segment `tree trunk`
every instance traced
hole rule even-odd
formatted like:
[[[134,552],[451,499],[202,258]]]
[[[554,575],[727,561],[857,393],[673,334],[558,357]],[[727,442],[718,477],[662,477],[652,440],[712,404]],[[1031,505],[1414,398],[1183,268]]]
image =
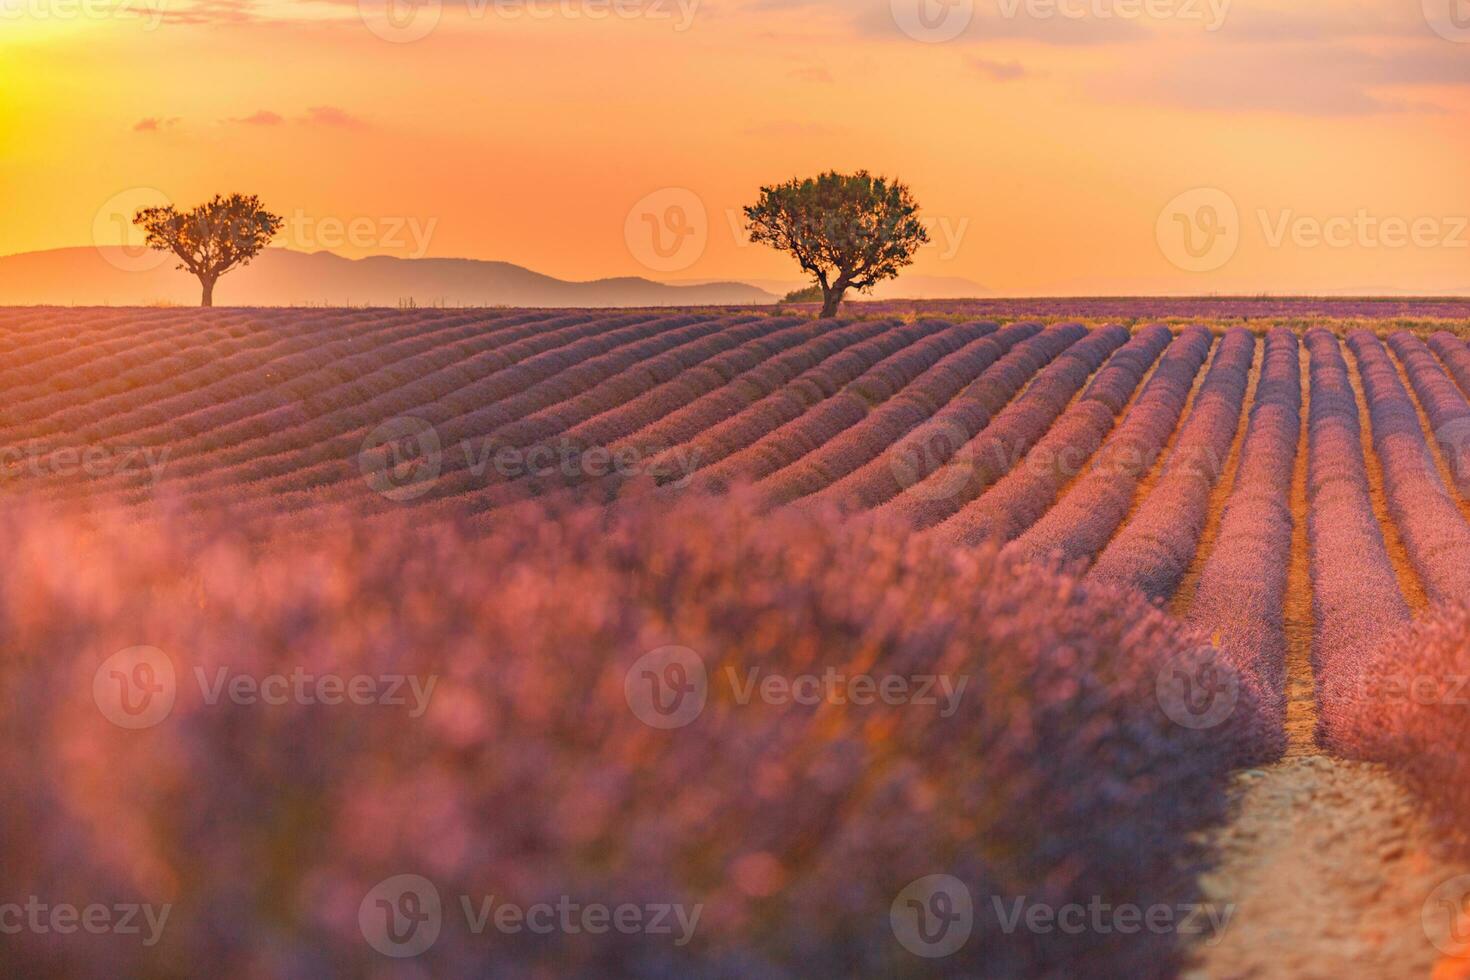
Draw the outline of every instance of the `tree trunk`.
[[[824,302],[820,318],[832,318],[837,317],[838,309],[846,291],[847,286],[836,286],[824,289]]]
[[[202,287],[202,307],[213,307],[213,294],[215,279],[201,279]]]

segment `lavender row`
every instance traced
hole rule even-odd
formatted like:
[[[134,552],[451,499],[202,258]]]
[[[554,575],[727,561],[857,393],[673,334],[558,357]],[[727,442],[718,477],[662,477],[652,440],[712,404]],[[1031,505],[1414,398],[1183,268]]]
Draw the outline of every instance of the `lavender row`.
[[[151,361],[149,348],[177,350],[206,349],[214,339],[267,319],[254,311],[232,310],[194,324],[191,329],[179,323],[165,323],[150,317],[121,321],[117,327],[100,335],[93,331],[74,333],[46,347],[45,351],[23,350],[9,353],[0,369],[0,384],[15,394],[15,403],[50,392],[49,382],[54,378],[59,386],[83,388],[99,376],[96,372],[111,360],[123,371],[145,366]]]
[[[658,417],[640,403],[644,395],[659,395],[672,381],[700,368],[714,366],[704,373],[708,383],[724,383],[739,364],[751,364],[770,353],[774,344],[784,348],[810,336],[810,321],[797,319],[778,319],[752,323],[733,322],[646,360],[636,362],[583,392],[479,436],[472,443],[473,453],[458,453],[443,469],[434,491],[438,496],[485,489],[485,474],[472,469],[472,458],[486,458],[507,448],[522,448],[559,437],[567,451],[580,444],[565,434],[574,426],[632,405],[638,413],[619,413],[626,428],[636,428]],[[359,473],[351,461],[343,460],[271,483],[269,490],[275,492],[334,483],[355,482]],[[368,502],[386,508],[392,501],[381,500]]]
[[[799,417],[812,407],[833,396],[843,387],[886,358],[950,325],[932,321],[916,321],[908,324],[885,322],[887,328],[823,361],[730,417],[675,446],[653,460],[653,469],[666,471],[672,464],[670,458],[676,451],[704,466],[711,466],[755,443],[769,433]]]
[[[453,344],[447,352],[430,351],[398,363],[378,357],[377,367],[357,377],[344,377],[344,372],[327,364],[319,374],[307,374],[280,388],[272,382],[292,372],[267,372],[264,380],[231,383],[228,397],[213,397],[204,408],[130,437],[140,445],[167,444],[170,448],[169,474],[177,493],[219,484],[219,471],[301,445],[313,446],[332,437],[341,452],[351,454],[371,428],[396,415],[424,413],[424,406],[436,404],[467,389],[515,392],[530,372],[552,372],[567,365],[566,354],[558,349],[599,343],[598,332],[632,339],[659,323],[647,314],[632,314],[611,320],[577,314],[540,323],[540,329],[515,332],[521,338],[453,361]],[[121,488],[143,484],[145,475],[130,471],[110,481],[127,496],[141,495]]]
[[[756,442],[703,469],[695,484],[705,491],[722,492],[741,482],[755,482],[813,451],[866,417],[874,406],[888,400],[927,369],[962,346],[971,327],[951,324],[880,361],[834,394],[772,431],[768,431]]]
[[[1389,336],[1389,344],[1400,361],[1433,429],[1434,438],[1442,453],[1451,475],[1462,497],[1470,500],[1470,406],[1462,392],[1421,339],[1406,331],[1399,331]]]
[[[1284,749],[1286,631],[1285,603],[1294,527],[1291,506],[1291,490],[1301,428],[1302,398],[1298,339],[1290,330],[1274,329],[1266,337],[1261,374],[1235,478],[1212,552],[1206,561],[1187,618],[1192,625],[1217,637],[1223,660],[1242,689],[1249,689],[1261,707],[1259,717],[1249,720],[1262,728],[1256,741],[1267,758]]]
[[[540,380],[523,382],[516,394],[494,403],[477,405],[467,412],[447,410],[443,398],[424,408],[432,410],[439,438],[447,444],[484,438],[503,427],[588,392],[619,373],[633,369],[649,359],[725,333],[739,323],[692,316],[671,328],[661,323],[650,324],[646,334],[550,373]],[[351,480],[357,477],[356,457],[361,449],[363,436],[382,420],[364,420],[364,424],[323,439],[321,433],[306,445],[298,434],[263,440],[249,457],[215,469],[205,481],[213,485],[279,477],[290,482],[279,489],[327,484],[334,479]],[[462,454],[449,454],[444,461],[446,472],[468,465]]]
[[[777,391],[803,373],[814,369],[852,347],[893,329],[891,321],[860,321],[823,330],[795,349],[762,363],[723,386],[635,432],[621,445],[652,446],[679,445],[724,422]]]
[[[565,451],[582,452],[600,445],[620,455],[630,450],[640,460],[647,452],[680,442],[679,433],[697,434],[699,419],[726,418],[803,370],[815,366],[842,348],[873,334],[872,325],[856,324],[830,331],[817,321],[799,320],[796,327],[761,335],[699,367],[683,372],[658,387],[566,430],[562,437]],[[484,508],[493,508],[585,484],[592,475],[578,470],[566,474],[558,468],[547,474],[532,475],[488,487],[480,496]],[[613,498],[626,475],[611,472],[599,478],[604,497]]]
[[[955,428],[935,426],[922,431],[909,451],[896,457],[882,488],[898,488],[876,501],[882,513],[907,522],[917,529],[929,528],[945,520],[1007,473],[1048,430],[1105,360],[1130,338],[1127,330],[1119,326],[1106,326],[1089,332],[1080,340],[1070,342],[1003,412]],[[1030,374],[1018,378],[1019,371],[1010,375],[1016,387],[1008,394],[1007,401]]]
[[[452,366],[427,378],[412,379],[399,376],[390,364],[391,380],[377,390],[361,391],[356,403],[317,417],[306,417],[295,398],[284,398],[277,389],[266,387],[247,400],[220,405],[188,421],[196,434],[189,439],[175,442],[174,476],[182,479],[277,451],[272,445],[309,442],[326,432],[353,434],[359,446],[365,433],[386,419],[412,413],[432,423],[441,423],[463,406],[491,404],[510,397],[592,357],[657,334],[667,326],[688,324],[686,317],[651,319],[646,315],[632,314],[609,321],[578,317],[566,328],[530,336],[484,355],[472,365]],[[490,371],[476,378],[466,376],[485,367]]]
[[[1437,816],[1451,832],[1463,837],[1470,808],[1470,784],[1465,761],[1470,755],[1470,726],[1465,709],[1465,678],[1470,675],[1470,615],[1459,592],[1465,559],[1459,552],[1458,509],[1445,506],[1443,480],[1424,476],[1431,468],[1415,449],[1403,402],[1383,366],[1387,360],[1378,344],[1355,336],[1351,342],[1364,367],[1364,384],[1378,391],[1385,430],[1394,441],[1395,473],[1384,462],[1391,507],[1427,591],[1440,604],[1406,627],[1407,614],[1387,618],[1375,637],[1363,637],[1363,653],[1334,673],[1335,684],[1324,691],[1324,732],[1336,751],[1388,764],[1429,802]],[[1455,402],[1437,383],[1430,389],[1423,382],[1435,376],[1411,344],[1397,337],[1391,340],[1436,427],[1434,401]],[[1463,341],[1441,332],[1429,342],[1462,385],[1470,379]],[[1427,535],[1433,553],[1420,556]],[[1380,423],[1374,418],[1375,442]]]
[[[1410,616],[1373,507],[1363,451],[1359,406],[1336,335],[1316,328],[1306,335],[1311,358],[1311,401],[1309,417],[1308,519],[1314,611],[1313,662],[1319,709],[1319,732],[1325,746],[1355,756],[1353,730],[1358,714],[1357,683],[1366,658],[1384,639],[1408,624]]]
[[[956,397],[1017,344],[1041,331],[1040,324],[1015,324],[971,342],[962,349],[946,357],[846,431],[812,451],[803,458],[766,478],[759,486],[765,506],[781,505],[817,492],[866,465],[896,441],[932,417],[937,410]]]
[[[1006,543],[1041,517],[1052,504],[1060,491],[1095,453],[1145,375],[1173,337],[1167,327],[1156,325],[1146,327],[1112,356],[1077,403],[1070,407],[1047,433],[1005,477],[935,530],[946,539],[971,545],[990,540]],[[1014,452],[1014,447],[1002,446],[1000,450]]]
[[[886,452],[809,499],[811,504],[834,504],[849,512],[870,510],[894,499],[903,491],[921,484],[971,441],[1037,372],[1088,335],[1086,328],[1078,324],[1056,325],[1022,342],[984,372],[978,380]]]
[[[389,364],[406,364],[419,354],[465,345],[491,350],[540,329],[545,317],[526,314],[487,317],[481,312],[436,320],[431,330],[409,318],[386,318],[382,324],[345,323],[306,331],[278,331],[265,324],[248,323],[238,329],[215,331],[215,340],[203,349],[173,350],[161,345],[137,342],[146,367],[129,373],[114,366],[107,384],[79,377],[68,381],[56,377],[46,387],[46,395],[24,406],[12,402],[5,419],[25,423],[35,436],[90,429],[89,438],[113,438],[135,429],[162,425],[241,393],[272,386],[280,390],[300,386],[302,397],[317,400],[341,378],[360,378]],[[79,403],[70,393],[81,386],[101,396]],[[99,367],[106,368],[110,359],[92,354]]]
[[[1382,466],[1388,504],[1407,551],[1432,602],[1445,603],[1470,600],[1470,529],[1441,478],[1426,440],[1417,411],[1381,341],[1372,333],[1361,329],[1350,334],[1348,342],[1357,359],[1371,419],[1373,443]]]
[[[1198,374],[1210,352],[1214,338],[1207,328],[1195,326],[1186,328],[1169,347],[1130,410],[1096,454],[1087,472],[1034,524],[1009,546],[1018,554],[1029,559],[1054,559],[1066,562],[1093,558],[1103,549],[1129,513],[1140,481],[1153,467],[1179,423]]]
[[[645,428],[714,391],[731,384],[764,364],[778,361],[783,353],[805,347],[825,329],[824,325],[809,319],[773,319],[751,339],[697,366],[679,373],[650,390],[567,428],[568,436],[583,445],[607,445]]]
[[[103,308],[58,315],[57,311],[43,308],[20,310],[6,310],[7,320],[0,340],[0,383],[15,384],[15,371],[34,370],[47,359],[76,353],[79,348],[106,343],[121,337],[214,328],[240,319],[240,311],[223,308],[183,311],[160,309],[146,310],[119,308]],[[260,313],[259,320],[273,319],[269,311],[251,311]],[[349,311],[339,311],[339,318],[347,318]]]
[[[96,347],[111,351],[132,337],[160,337],[235,330],[246,324],[278,333],[313,332],[350,324],[361,330],[371,330],[385,320],[415,319],[423,322],[432,313],[439,317],[462,315],[463,311],[404,311],[349,309],[184,308],[180,309],[102,308],[59,310],[42,308],[10,312],[21,319],[9,321],[0,335],[0,382],[11,384],[26,383],[18,380],[64,363],[75,364],[85,359],[74,356],[83,348]]]
[[[85,430],[98,440],[127,437],[142,444],[169,443],[201,433],[199,413],[215,412],[221,404],[264,389],[295,395],[312,416],[324,416],[354,406],[384,386],[452,374],[470,381],[496,369],[499,352],[516,342],[555,330],[563,319],[521,315],[490,321],[473,317],[435,320],[431,329],[406,330],[402,336],[356,333],[340,351],[331,344],[319,345],[310,335],[294,337],[289,351],[279,343],[260,353],[259,360],[228,356],[210,364],[208,377],[202,369],[174,379],[167,389],[141,394],[131,412],[122,406],[88,423]],[[46,425],[64,429],[86,417],[53,416]]]
[[[756,354],[767,352],[772,338],[779,342],[789,332],[795,332],[797,341],[807,334],[808,322],[792,318],[752,322],[717,323],[714,330],[627,367],[574,396],[562,399],[526,417],[511,421],[479,438],[477,451],[482,454],[497,451],[505,447],[524,447],[562,435],[573,426],[635,401],[694,368],[706,365],[746,345],[756,345]],[[435,491],[442,494],[484,488],[484,476],[468,469],[468,455],[461,453],[445,470]],[[335,464],[337,482],[355,482],[358,472],[349,460]],[[308,473],[308,482],[274,484],[272,489],[296,489],[327,482],[320,473]],[[725,373],[715,371],[714,378],[721,381]],[[747,351],[746,364],[754,353]],[[630,424],[639,424],[638,416]]]
[[[1255,336],[1245,328],[1233,328],[1223,338],[1182,431],[1156,486],[1104,551],[1090,572],[1089,581],[1116,583],[1134,588],[1157,600],[1172,596],[1193,560],[1208,517],[1209,503],[1237,433],[1256,349]]]
[[[412,399],[431,399],[460,386],[476,385],[567,344],[598,335],[598,319],[579,314],[529,322],[487,350],[465,353],[456,362],[432,348],[400,362],[368,354],[364,362],[369,368],[361,376],[323,386],[320,380],[301,386],[303,399],[331,398],[331,406],[313,410],[322,425],[336,426],[364,409],[393,414],[391,406],[420,404]],[[140,438],[160,434],[178,446],[180,453],[188,456],[220,445],[260,437],[262,432],[273,431],[274,416],[262,423],[262,418],[281,411],[284,394],[271,381],[295,378],[294,372],[282,371],[250,390],[238,415],[229,414],[230,403],[210,402],[208,408],[181,416],[172,429],[141,432]],[[647,322],[647,315],[632,315],[604,323],[604,332]],[[173,435],[178,428],[188,435]]]
[[[1429,338],[1429,345],[1441,359],[1463,392],[1470,393],[1470,351],[1462,338],[1448,331],[1438,331]]]
[[[43,394],[24,407],[12,403],[5,418],[25,424],[38,436],[83,426],[93,427],[113,438],[139,429],[138,438],[154,442],[185,438],[206,430],[200,424],[223,402],[268,391],[279,395],[273,402],[255,398],[260,413],[278,407],[284,399],[313,404],[343,379],[366,376],[415,352],[431,350],[443,340],[472,338],[481,349],[497,349],[517,338],[513,327],[524,315],[490,319],[468,312],[452,319],[438,318],[430,330],[411,316],[385,317],[383,323],[352,323],[292,330],[275,323],[248,320],[215,329],[213,343],[185,350],[136,337],[129,344],[144,356],[144,365],[129,371],[94,349],[86,353],[95,368],[110,373],[105,380],[77,372],[53,375],[40,387]],[[73,397],[80,389],[88,392],[87,400]]]
[[[452,440],[481,437],[526,424],[528,420],[590,396],[592,405],[603,404],[617,395],[606,386],[621,378],[637,376],[650,360],[672,353],[677,359],[690,350],[695,354],[719,352],[727,337],[738,336],[740,342],[758,336],[764,328],[763,321],[752,322],[748,318],[702,319],[655,333],[583,360],[494,404],[474,406],[470,411],[456,414],[440,423],[441,438]],[[532,430],[519,437],[529,441],[535,437]],[[517,436],[509,436],[510,441],[518,441]]]

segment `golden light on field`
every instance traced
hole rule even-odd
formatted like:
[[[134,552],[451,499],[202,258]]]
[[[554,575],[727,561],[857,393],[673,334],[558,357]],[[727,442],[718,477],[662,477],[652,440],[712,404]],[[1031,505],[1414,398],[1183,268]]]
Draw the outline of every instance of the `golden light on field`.
[[[122,191],[147,186],[185,203],[228,188],[252,191],[297,220],[291,248],[504,259],[568,279],[632,274],[674,279],[793,279],[789,261],[742,241],[737,214],[761,184],[828,167],[895,173],[911,183],[936,232],[913,274],[965,278],[999,293],[1442,291],[1465,285],[1470,233],[1455,230],[1470,206],[1462,165],[1470,146],[1470,45],[1439,33],[1415,4],[1376,2],[1345,12],[1333,6],[1157,0],[1142,17],[1124,0],[978,2],[964,32],[942,44],[907,37],[897,2],[697,0],[567,0],[166,4],[159,0],[0,0],[0,178],[8,219],[0,230],[0,254],[89,243],[98,208]],[[624,240],[632,204],[667,187],[692,192],[709,220],[694,261],[673,272],[650,271]],[[1223,266],[1201,273],[1180,268],[1156,232],[1166,204],[1193,188],[1223,191],[1239,211],[1233,251]],[[433,225],[427,242],[390,241],[322,232],[355,220]],[[1434,223],[1418,244],[1384,245],[1376,231],[1385,223]],[[1354,228],[1346,245],[1310,243],[1314,229],[1348,219]]]

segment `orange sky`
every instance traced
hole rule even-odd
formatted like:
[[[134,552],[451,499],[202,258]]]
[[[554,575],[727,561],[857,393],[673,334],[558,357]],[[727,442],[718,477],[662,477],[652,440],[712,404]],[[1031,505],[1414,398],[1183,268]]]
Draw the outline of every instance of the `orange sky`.
[[[189,205],[217,190],[256,192],[289,220],[282,244],[354,255],[378,253],[506,259],[565,279],[637,274],[659,279],[797,279],[795,264],[770,250],[742,244],[730,218],[765,183],[830,167],[896,174],[911,184],[935,232],[913,274],[967,278],[998,294],[1470,290],[1470,3],[1464,0],[1300,4],[1260,0],[888,0],[443,0],[395,0],[391,22],[377,0],[0,0],[0,253],[122,240],[114,217],[158,195]],[[673,222],[682,204],[691,233],[657,254],[644,215]],[[422,33],[416,41],[390,42],[379,34]]]

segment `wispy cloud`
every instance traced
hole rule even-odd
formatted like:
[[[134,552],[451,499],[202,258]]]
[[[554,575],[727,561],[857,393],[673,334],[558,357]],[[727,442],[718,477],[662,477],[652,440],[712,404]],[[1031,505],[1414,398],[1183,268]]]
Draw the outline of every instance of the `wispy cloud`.
[[[259,126],[274,126],[282,124],[284,120],[280,114],[267,110],[262,109],[248,116],[233,118],[225,121],[244,125]]]
[[[300,121],[315,125],[353,129],[361,129],[367,126],[365,121],[338,107],[332,106],[313,106],[308,109],[307,116]]]
[[[280,113],[266,109],[260,109],[247,116],[226,118],[224,122],[230,124],[265,127],[275,127],[290,122],[298,124],[349,129],[362,129],[367,127],[367,122],[339,107],[333,106],[312,106],[307,109],[304,114],[288,118]]]
[[[178,124],[181,120],[177,117],[147,117],[138,121],[132,128],[135,133],[156,133]]]
[[[1247,47],[1202,46],[1197,50],[1152,58],[1147,64],[1091,76],[1089,89],[1096,97],[1197,110],[1228,112],[1265,112],[1313,116],[1351,116],[1384,113],[1442,111],[1431,101],[1392,90],[1408,87],[1470,86],[1470,61],[1445,46],[1428,44],[1386,55],[1369,53],[1344,44],[1282,44]]]

